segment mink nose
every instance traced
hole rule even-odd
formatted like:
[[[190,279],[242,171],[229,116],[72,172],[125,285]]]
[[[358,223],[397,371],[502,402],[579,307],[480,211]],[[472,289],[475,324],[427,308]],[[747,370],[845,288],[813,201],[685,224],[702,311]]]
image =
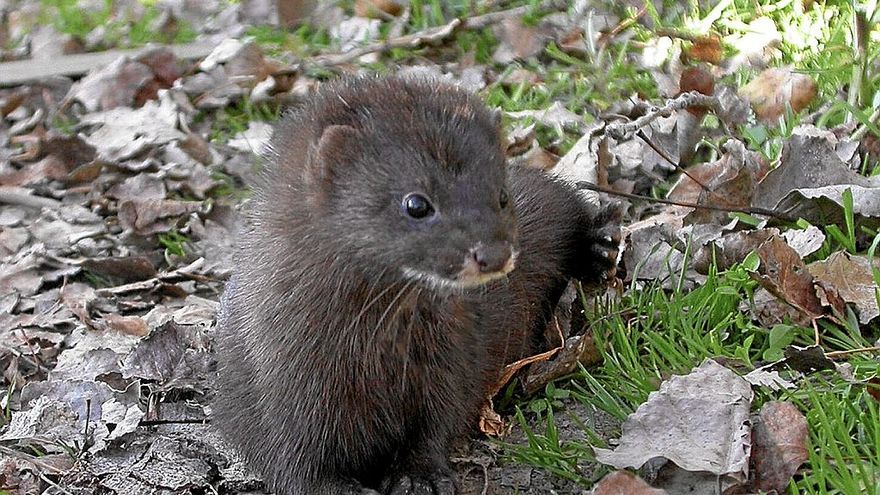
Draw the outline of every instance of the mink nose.
[[[473,249],[471,254],[479,269],[480,273],[491,273],[501,271],[507,264],[512,254],[511,246],[507,243],[502,244],[487,246],[480,245]]]

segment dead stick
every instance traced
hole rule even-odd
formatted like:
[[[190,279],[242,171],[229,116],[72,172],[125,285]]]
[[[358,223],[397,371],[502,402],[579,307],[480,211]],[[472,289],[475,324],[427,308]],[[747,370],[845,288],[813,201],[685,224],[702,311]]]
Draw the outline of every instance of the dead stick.
[[[4,186],[0,186],[0,204],[9,204],[33,208],[45,208],[57,209],[61,207],[62,203],[56,199],[33,195],[25,188]]]
[[[96,294],[103,297],[112,296],[124,293],[153,289],[161,283],[180,279],[197,278],[195,272],[205,265],[205,258],[200,258],[190,264],[170,272],[161,273],[154,277],[146,280],[131,283],[113,287],[100,289],[96,290]]]
[[[442,26],[432,27],[419,32],[365,45],[342,53],[323,55],[314,57],[311,62],[321,67],[325,67],[350,63],[362,56],[372,53],[383,53],[395,48],[414,48],[428,44],[438,43],[445,40],[460,29],[474,30],[483,28],[508,18],[520,17],[533,9],[529,6],[522,6],[498,12],[494,12],[468,18],[456,18]],[[557,0],[548,0],[541,3],[538,7],[540,11],[564,8],[569,3]]]
[[[680,95],[667,101],[662,107],[651,107],[646,114],[632,121],[624,123],[616,123],[608,124],[606,128],[606,134],[614,139],[618,141],[628,139],[635,132],[658,118],[662,116],[669,116],[674,111],[696,106],[700,106],[713,108],[717,108],[718,104],[717,98],[713,96],[708,96],[695,91],[691,91]]]
[[[880,346],[874,346],[842,351],[836,351],[825,353],[825,357],[832,359],[838,359],[852,354],[870,352],[880,352]]]

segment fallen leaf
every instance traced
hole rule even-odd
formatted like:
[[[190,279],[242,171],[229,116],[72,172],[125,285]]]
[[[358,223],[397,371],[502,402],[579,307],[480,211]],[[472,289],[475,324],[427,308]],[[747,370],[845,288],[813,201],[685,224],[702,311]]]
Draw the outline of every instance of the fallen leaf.
[[[123,56],[106,66],[94,70],[72,86],[67,98],[81,103],[87,111],[92,112],[132,106],[139,91],[149,82],[153,80],[153,74],[148,66]]]
[[[761,261],[758,272],[751,272],[752,277],[756,279],[765,289],[784,301],[812,317],[821,316],[824,312],[821,303],[817,297],[813,278],[798,253],[783,240],[777,236],[773,236],[758,247],[756,251]]]
[[[713,95],[714,91],[714,77],[708,72],[699,67],[688,67],[681,74],[679,83],[680,93],[685,93],[693,91],[706,95]],[[693,106],[687,108],[687,111],[698,118],[703,116],[711,109],[704,106]]]
[[[683,202],[725,208],[744,208],[750,206],[754,192],[754,184],[763,164],[756,153],[747,150],[741,141],[730,140],[724,145],[725,154],[715,162],[703,163],[689,168],[680,177],[668,194],[668,199]],[[722,224],[727,222],[729,218],[728,212],[710,209],[697,208],[686,217],[686,223]]]
[[[668,493],[664,490],[658,488],[654,488],[637,476],[627,471],[616,471],[605,476],[593,489],[591,495],[664,495]]]
[[[525,26],[519,17],[509,17],[495,25],[495,34],[499,43],[492,57],[493,61],[498,64],[506,65],[518,60],[522,61],[537,55],[542,52],[550,38],[548,31],[540,26]]]
[[[81,119],[82,124],[100,126],[86,138],[86,142],[95,147],[103,160],[115,161],[133,157],[149,147],[165,144],[173,140],[182,139],[187,137],[177,129],[178,121],[178,108],[169,95],[165,93],[158,101],[149,101],[142,107],[136,110],[126,107],[116,108],[103,112],[84,115]]]
[[[355,0],[354,7],[354,12],[356,16],[363,17],[371,17],[382,18],[380,12],[392,16],[399,16],[402,10],[402,5],[398,2],[394,0]]]
[[[822,370],[832,370],[836,369],[835,364],[826,356],[824,351],[820,346],[816,345],[801,347],[792,345],[787,347],[784,351],[785,358],[777,364],[784,364],[794,370],[804,373],[809,373]]]
[[[171,230],[181,217],[202,210],[202,202],[195,202],[153,199],[154,200],[126,200],[119,205],[119,221],[125,229],[135,234],[144,236]]]
[[[782,235],[786,242],[803,258],[819,250],[823,244],[826,238],[825,234],[817,227],[811,225],[804,229],[790,229],[784,232]]]
[[[853,171],[840,159],[835,150],[839,142],[832,133],[809,126],[799,126],[793,131],[792,135],[784,145],[779,165],[765,176],[755,188],[754,206],[783,210],[777,204],[794,191],[802,189],[806,190],[829,186],[839,187],[844,184],[849,184],[866,187],[879,186],[877,182]]]
[[[865,256],[851,255],[843,251],[839,251],[834,253],[825,260],[814,262],[806,267],[816,280],[833,286],[841,298],[846,302],[854,305],[858,311],[860,323],[867,324],[880,314],[880,309],[877,302],[877,293],[878,287],[873,275],[873,269],[878,268],[878,264],[872,267],[871,260]]]
[[[706,360],[688,375],[672,377],[661,385],[659,390],[651,393],[646,401],[624,422],[618,448],[612,450],[594,448],[598,461],[622,469],[628,467],[638,468],[653,457],[664,457],[687,471],[705,471],[720,476],[727,475],[740,480],[747,478],[748,460],[750,446],[748,420],[749,410],[753,395],[749,383],[728,369],[711,360]]]
[[[808,75],[797,73],[790,67],[771,68],[764,71],[755,79],[740,90],[740,94],[750,101],[757,116],[767,122],[774,122],[784,114],[786,107],[790,106],[794,113],[798,113],[812,103],[818,93],[818,88],[816,84]]]
[[[757,491],[782,493],[787,491],[791,478],[809,457],[807,446],[808,436],[808,426],[805,417],[795,406],[787,402],[771,401],[764,404],[759,413],[753,420],[752,437],[752,455],[753,477],[752,488]]]
[[[691,46],[686,52],[688,56],[694,59],[716,65],[721,61],[722,50],[721,43],[719,36],[712,34],[695,38]],[[707,95],[712,93],[703,93]]]

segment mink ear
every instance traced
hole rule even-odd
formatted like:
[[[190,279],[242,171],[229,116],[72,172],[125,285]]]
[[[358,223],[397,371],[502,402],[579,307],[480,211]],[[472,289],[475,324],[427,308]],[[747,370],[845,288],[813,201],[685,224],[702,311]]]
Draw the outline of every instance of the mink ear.
[[[356,149],[358,141],[357,131],[353,127],[346,125],[329,125],[323,129],[321,136],[314,147],[310,162],[309,178],[315,190],[327,191],[332,184],[339,168],[344,166],[357,153]]]

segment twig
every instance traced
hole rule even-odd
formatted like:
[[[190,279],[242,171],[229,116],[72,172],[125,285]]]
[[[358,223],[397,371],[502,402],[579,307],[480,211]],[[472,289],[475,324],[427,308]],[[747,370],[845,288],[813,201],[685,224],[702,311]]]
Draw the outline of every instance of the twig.
[[[190,264],[175,270],[169,272],[161,273],[152,278],[145,280],[103,289],[96,290],[96,294],[104,297],[113,296],[125,293],[137,291],[151,290],[164,282],[168,282],[186,279],[198,278],[195,272],[204,266],[205,262],[205,258],[200,258]]]
[[[880,346],[874,346],[872,347],[867,347],[849,350],[840,351],[836,351],[825,353],[825,356],[830,359],[838,359],[853,354],[869,352],[880,352]]]
[[[33,208],[44,208],[59,209],[62,204],[60,201],[50,198],[30,194],[29,190],[24,188],[4,186],[0,186],[0,204],[9,204]]]
[[[606,126],[606,134],[611,137],[619,141],[627,139],[635,132],[658,118],[662,116],[670,116],[674,111],[696,106],[715,108],[719,105],[716,97],[702,94],[695,91],[691,91],[680,95],[667,101],[662,107],[650,107],[646,114],[630,122],[622,123],[611,123]]]
[[[599,36],[598,42],[600,45],[604,45],[608,43],[620,33],[636,23],[640,17],[641,17],[647,12],[647,3],[637,11],[634,16],[623,20],[619,23],[610,31]]]
[[[797,221],[795,219],[773,210],[756,207],[746,207],[742,208],[734,207],[726,207],[707,205],[656,198],[622,192],[600,186],[587,182],[582,181],[576,183],[577,188],[590,190],[624,198],[658,203],[663,204],[693,208],[727,212],[733,212],[767,216],[781,220],[791,222]]]
[[[634,134],[638,137],[660,156],[678,170],[693,181],[708,193],[713,193],[708,187],[698,180],[683,167],[678,163],[672,160],[672,158],[661,148],[651,141],[641,128]]]
[[[38,372],[48,373],[50,370],[38,362],[26,356],[20,351],[14,348],[4,344],[0,344],[0,348],[1,347],[5,349],[11,353],[17,358],[22,360],[34,367]]]
[[[44,470],[53,474],[63,475],[64,471],[43,462],[37,458],[29,454],[22,452],[0,445],[0,451],[9,456],[16,457],[32,465],[32,470],[40,479],[61,492],[66,495],[73,495],[73,494],[50,479],[43,472]]]
[[[505,19],[519,17],[531,11],[533,7],[523,6],[502,11],[489,13],[469,18],[456,18],[442,26],[432,27],[416,33],[401,36],[387,40],[375,42],[340,53],[317,56],[312,58],[311,62],[321,67],[325,67],[349,63],[365,55],[373,53],[383,53],[395,48],[414,48],[429,44],[437,44],[447,39],[458,30],[463,29],[475,30],[483,28]],[[564,8],[569,3],[558,0],[546,0],[537,7],[540,11]]]

